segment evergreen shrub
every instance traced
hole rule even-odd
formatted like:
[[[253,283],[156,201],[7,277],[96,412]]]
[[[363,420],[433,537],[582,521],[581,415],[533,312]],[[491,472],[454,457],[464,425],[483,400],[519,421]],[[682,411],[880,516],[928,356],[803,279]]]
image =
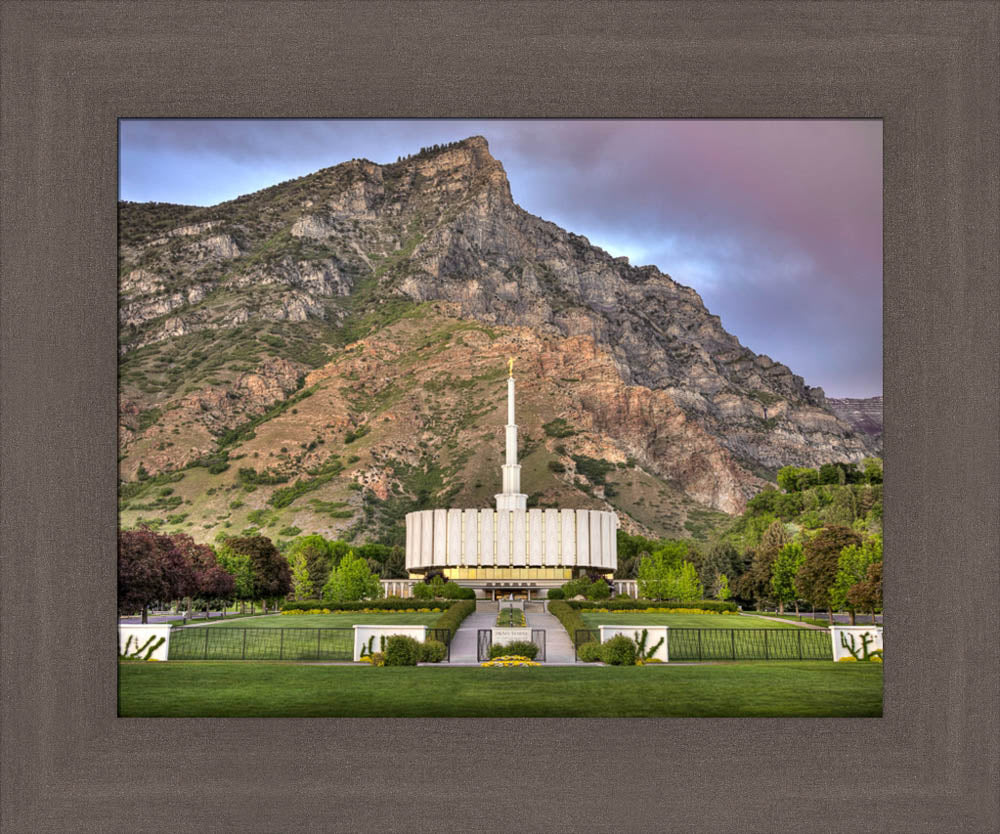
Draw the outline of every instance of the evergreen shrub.
[[[526,657],[532,660],[536,658],[538,651],[538,646],[531,642],[521,641],[514,641],[507,644],[495,644],[491,646],[490,653],[490,658],[492,659],[497,657],[514,655]]]
[[[463,600],[451,604],[446,612],[434,623],[433,628],[438,629],[449,629],[453,637],[464,619],[476,610],[476,604],[474,600]]]
[[[393,635],[387,638],[384,654],[386,666],[417,666],[421,656],[421,644],[414,638],[403,635]]]
[[[447,648],[444,643],[436,640],[427,640],[421,645],[420,656],[420,661],[423,662],[437,663],[443,661],[447,654]]]
[[[637,654],[637,645],[631,638],[619,633],[601,645],[601,660],[610,665],[635,665]]]

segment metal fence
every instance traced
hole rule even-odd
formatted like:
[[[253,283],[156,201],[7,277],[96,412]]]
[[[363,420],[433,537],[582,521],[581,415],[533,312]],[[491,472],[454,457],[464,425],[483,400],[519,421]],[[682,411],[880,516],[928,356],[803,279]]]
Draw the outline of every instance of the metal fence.
[[[667,632],[667,648],[670,661],[749,660],[832,660],[832,649],[829,631],[796,627],[792,629],[707,629],[670,627]],[[575,660],[579,659],[576,651],[583,643],[600,641],[599,629],[582,629],[574,632]]]
[[[829,631],[797,627],[793,629],[713,629],[669,628],[668,633],[668,653],[670,661],[727,660],[832,660],[832,647]]]
[[[492,629],[479,629],[477,632],[477,662],[484,662],[490,660],[490,652],[492,645]]]
[[[534,659],[539,662],[545,662],[546,656],[546,631],[543,629],[532,629],[531,634],[531,642],[535,644],[538,648],[538,653]]]
[[[436,640],[445,644],[446,650],[445,662],[450,662],[450,646],[452,634],[450,629],[432,629],[428,628],[426,634],[426,640]]]
[[[169,645],[169,660],[282,660],[349,661],[353,659],[354,629],[349,627],[333,628],[250,628],[187,626],[175,628],[171,631]],[[450,660],[451,631],[447,629],[428,629],[426,637],[444,643],[447,649],[446,660]]]
[[[490,653],[492,646],[492,629],[477,629],[477,662],[484,662],[490,660]],[[539,662],[544,662],[546,658],[546,629],[531,629],[531,642],[538,646],[538,651],[535,660]]]

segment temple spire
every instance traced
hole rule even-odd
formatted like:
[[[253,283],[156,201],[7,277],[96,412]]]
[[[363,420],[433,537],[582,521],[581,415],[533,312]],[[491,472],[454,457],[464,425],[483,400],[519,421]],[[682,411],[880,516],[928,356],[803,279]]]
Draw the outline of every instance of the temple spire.
[[[520,466],[517,462],[517,426],[515,422],[515,381],[513,375],[514,356],[508,359],[507,404],[507,424],[505,428],[505,462],[502,468],[502,492],[496,496],[498,510],[526,509],[526,496],[520,492]]]

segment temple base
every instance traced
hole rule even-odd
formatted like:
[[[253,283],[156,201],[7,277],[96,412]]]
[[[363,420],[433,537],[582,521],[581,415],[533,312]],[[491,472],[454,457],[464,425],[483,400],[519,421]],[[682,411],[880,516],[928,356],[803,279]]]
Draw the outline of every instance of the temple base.
[[[522,510],[526,510],[527,495],[519,493],[502,493],[495,495],[496,505],[497,511]]]

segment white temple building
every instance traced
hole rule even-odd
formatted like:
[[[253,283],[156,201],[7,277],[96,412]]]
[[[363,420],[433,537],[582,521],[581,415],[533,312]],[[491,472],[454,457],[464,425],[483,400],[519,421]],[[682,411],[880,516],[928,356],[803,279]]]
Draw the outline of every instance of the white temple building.
[[[411,587],[431,570],[442,571],[447,579],[476,590],[477,597],[489,599],[503,598],[544,599],[548,590],[591,570],[611,578],[617,566],[617,514],[609,511],[577,509],[527,509],[527,495],[521,492],[520,467],[517,461],[517,426],[515,420],[515,384],[512,358],[509,365],[505,463],[502,467],[502,491],[495,496],[496,509],[441,509],[412,512],[406,515],[406,540],[405,563],[410,580],[383,580],[388,595],[411,596]],[[618,591],[633,591],[623,587]]]

